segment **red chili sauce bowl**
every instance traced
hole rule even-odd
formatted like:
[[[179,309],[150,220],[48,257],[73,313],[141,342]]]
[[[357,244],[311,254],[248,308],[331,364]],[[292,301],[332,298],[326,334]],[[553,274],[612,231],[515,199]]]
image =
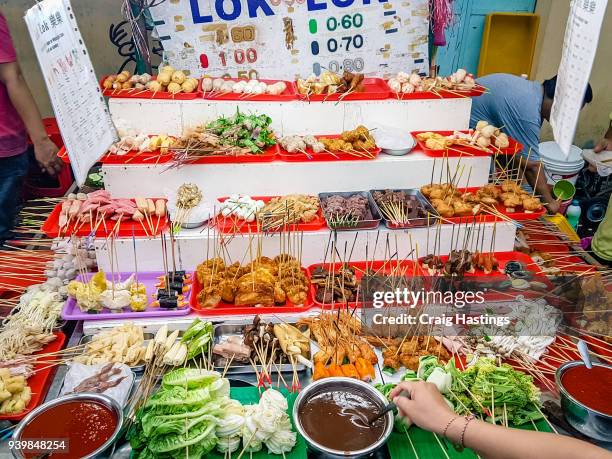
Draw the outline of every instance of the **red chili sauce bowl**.
[[[26,445],[26,449],[12,450],[14,457],[27,459],[38,457],[42,454],[50,458],[57,457],[63,459],[82,459],[96,457],[108,449],[118,437],[123,421],[123,414],[121,408],[113,399],[101,394],[70,394],[50,401],[40,406],[27,415],[18,425],[13,435],[13,441]],[[29,448],[31,443],[35,449]]]
[[[612,365],[594,362],[591,369],[586,368],[582,361],[570,361],[560,366],[555,375],[557,386],[559,386],[561,406],[566,419],[570,425],[582,433],[594,439],[607,442],[612,441]]]

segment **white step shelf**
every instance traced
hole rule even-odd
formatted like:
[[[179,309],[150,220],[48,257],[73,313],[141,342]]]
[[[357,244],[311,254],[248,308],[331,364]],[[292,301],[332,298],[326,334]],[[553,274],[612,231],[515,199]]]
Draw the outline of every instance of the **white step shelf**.
[[[411,242],[413,248],[418,247],[419,256],[423,256],[433,249],[435,230],[429,234],[429,250],[427,250],[427,228],[417,228],[410,230],[388,230],[382,224],[378,230],[337,232],[337,248],[343,258],[345,243],[349,252],[354,245],[351,261],[366,260],[366,244],[369,259],[384,259],[387,236],[391,253],[395,254],[397,241],[397,251],[401,260],[409,257]],[[194,230],[182,230],[177,237],[175,250],[177,269],[191,271],[206,258],[207,244],[210,255],[220,236],[213,231],[196,229]],[[139,271],[163,271],[161,243],[160,238],[137,238],[136,245]],[[321,262],[330,237],[328,229],[303,233],[302,262],[304,267]],[[121,238],[116,240],[116,258],[114,262],[116,272],[132,271],[134,267],[134,254],[132,238]],[[167,325],[172,329],[184,330],[198,315],[193,313],[187,316],[162,319],[139,319],[138,324],[144,327],[147,331],[154,332],[162,325]],[[515,237],[515,225],[507,222],[496,222],[495,227],[495,242],[493,246],[495,251],[512,251]],[[248,260],[249,234],[239,234],[234,236],[227,246],[227,253],[232,261]],[[278,233],[262,236],[262,254],[274,256],[279,253],[280,241]],[[94,333],[102,329],[121,325],[124,320],[91,320],[84,322],[84,330],[88,333]],[[110,261],[105,240],[98,238],[95,242],[99,268],[110,272]],[[441,225],[440,249],[436,251],[442,254],[448,254],[453,233],[453,225]],[[206,316],[206,320],[223,321],[230,323],[251,323],[253,316],[213,316]],[[488,250],[491,246],[491,239],[494,227],[493,223],[486,223],[481,227],[484,232],[483,250]],[[290,323],[294,322],[298,317],[295,313],[279,314],[277,315],[262,315],[263,320],[273,319],[277,316]],[[465,226],[455,226],[454,240],[459,236],[459,241],[463,240]],[[298,315],[319,313],[315,308]],[[374,253],[375,240],[378,236],[378,244]],[[257,313],[257,309],[253,308],[253,315]],[[253,242],[254,249],[257,242]]]
[[[283,102],[272,102],[195,100],[164,100],[124,99],[110,98],[109,109],[112,117],[117,125],[127,125],[144,133],[153,134],[181,135],[186,128],[208,122],[222,115],[229,116],[235,114],[238,106],[243,113],[257,113],[269,115],[272,120],[272,127],[278,135],[335,134],[354,128],[359,124],[363,124],[370,128],[376,125],[382,125],[411,131],[426,130],[462,130],[468,128],[471,105],[471,98],[412,100],[403,101],[392,99],[376,101],[312,102],[297,101]]]
[[[174,189],[186,182],[196,183],[210,199],[236,193],[255,195],[279,195],[293,193],[317,193],[327,191],[347,191],[394,187],[401,188],[414,188],[429,182],[435,159],[413,150],[407,157],[391,157],[384,155],[373,161],[316,162],[287,163],[278,161],[269,163],[190,165],[167,171],[168,165],[105,165],[102,169],[105,176],[105,186],[115,197],[158,196],[166,189]],[[273,130],[280,136],[292,134],[335,134],[362,124],[369,127],[388,126],[402,129],[408,132],[419,130],[460,130],[468,128],[471,105],[471,98],[418,100],[403,101],[392,99],[378,101],[312,102],[295,101],[278,103],[272,102],[235,101],[109,99],[109,107],[117,125],[127,125],[147,134],[180,135],[187,128],[210,121],[222,115],[231,116],[238,108],[245,112],[265,113],[271,117]],[[491,158],[465,157],[460,161],[466,167],[460,185],[464,185],[471,169],[470,184],[476,186],[486,184]],[[449,167],[453,175],[459,158],[451,158]],[[438,158],[436,169],[438,177],[443,161]]]
[[[344,248],[346,243],[348,253],[353,250],[351,261],[362,261],[366,259],[366,245],[368,249],[368,259],[385,259],[390,256],[386,248],[387,237],[391,254],[398,252],[400,259],[408,258],[411,248],[418,250],[419,257],[433,251],[435,230],[431,230],[429,236],[429,248],[427,248],[428,236],[427,228],[416,228],[409,230],[389,230],[382,225],[376,230],[348,231],[337,232],[337,248],[344,260]],[[191,271],[207,257],[207,249],[209,256],[213,258],[214,248],[219,242],[219,235],[213,230],[194,229],[196,230],[182,230],[177,237],[175,249],[175,258],[178,269]],[[251,238],[254,251],[260,242],[263,255],[273,257],[279,254],[281,245],[281,236],[277,233],[269,233],[260,236],[245,234],[227,235],[223,236],[228,243],[226,253],[233,262],[238,261],[249,262],[248,246]],[[484,234],[483,246],[487,251],[491,246],[496,251],[512,251],[515,237],[515,226],[509,222],[483,223],[481,227]],[[136,251],[139,271],[158,271],[163,270],[161,238],[136,238]],[[328,228],[317,231],[303,233],[302,252],[302,265],[307,266],[322,262],[330,236]],[[132,238],[118,238],[116,242],[116,256],[114,260],[115,272],[134,271],[134,252]],[[436,251],[441,254],[448,254],[451,249],[451,238],[456,242],[458,233],[461,248],[466,225],[441,225],[440,246]],[[95,243],[99,269],[110,271],[110,260],[106,240],[98,238]],[[495,227],[495,243],[490,243]],[[378,237],[376,252],[373,251]],[[169,247],[167,256],[171,257]]]
[[[227,164],[191,164],[176,168],[168,169],[168,164],[150,165],[105,165],[102,169],[104,176],[105,188],[116,198],[132,198],[136,196],[159,197],[185,183],[194,183],[199,186],[206,199],[212,200],[233,194],[248,194],[254,196],[285,195],[294,193],[317,194],[323,192],[353,191],[396,188],[415,188],[430,183],[434,167],[434,182],[446,181],[447,171],[446,162],[441,158],[433,158],[416,149],[407,155],[398,157],[381,154],[374,160],[337,161],[329,162],[289,162],[275,161],[267,163]],[[458,168],[464,172],[458,176],[457,186],[463,187],[467,185],[469,175],[469,186],[482,186],[488,182],[491,157],[450,157],[447,166],[452,177]]]
[[[446,181],[447,172],[442,160],[429,157],[417,149],[406,156],[396,157],[381,154],[377,159],[334,162],[281,162],[238,164],[192,164],[168,170],[168,165],[103,165],[105,186],[114,197],[161,196],[187,182],[197,183],[208,200],[234,194],[248,194],[253,196],[282,195],[293,193],[317,194],[321,192],[352,191],[393,188],[417,188],[430,182],[434,168],[434,181]],[[468,128],[471,98],[458,99],[401,101],[397,100],[311,103],[298,101],[280,103],[239,101],[240,109],[245,112],[254,111],[271,115],[275,132],[280,135],[337,133],[361,123],[367,126],[386,125],[407,130],[458,130]],[[163,133],[178,135],[187,127],[211,120],[222,114],[231,115],[236,111],[237,102],[197,100],[192,101],[111,99],[109,103],[114,120],[127,120],[129,125],[150,134]],[[464,170],[457,186],[470,186],[480,186],[487,183],[491,161],[489,157],[453,157],[448,161],[449,175],[454,175],[458,167]],[[182,231],[178,238],[184,269],[192,269],[204,259],[208,234],[200,230]],[[138,238],[137,249],[140,270],[158,270],[162,269],[160,239]],[[329,235],[328,229],[304,234],[303,263],[310,264],[321,261]],[[515,234],[514,225],[498,222],[494,246],[498,250],[511,250]],[[132,239],[118,240],[118,259],[120,270],[131,270],[133,265]],[[365,240],[369,238],[370,259],[376,231],[361,231],[352,260],[365,259]],[[379,241],[399,239],[400,253],[408,254],[407,235],[401,231],[389,231],[381,225]],[[248,236],[237,236],[228,248],[233,260],[241,259],[248,244]],[[419,228],[411,231],[413,243],[419,245],[421,254],[426,246],[427,229]],[[108,269],[109,259],[104,240],[96,241],[99,266]],[[279,235],[263,237],[265,253],[276,254],[279,249]],[[452,227],[443,224],[441,254],[449,252]],[[353,232],[339,233],[339,246],[355,237]],[[384,247],[380,242],[376,257],[384,257]],[[490,233],[493,225],[486,225]]]
[[[168,170],[166,165],[106,165],[102,168],[106,187],[114,197],[159,196],[187,182],[197,183],[208,200],[239,193],[255,196],[366,190],[392,188],[417,188],[430,182],[435,163],[434,182],[439,179],[443,161],[426,156],[422,151],[414,150],[404,158],[382,155],[371,161],[313,162],[288,163],[277,161],[269,163],[195,165]],[[303,134],[334,134],[363,124],[369,127],[383,125],[411,131],[422,130],[462,130],[468,127],[472,99],[459,99],[400,101],[396,100],[347,102],[289,102],[279,103],[242,101],[238,102],[197,100],[192,101],[111,99],[108,106],[114,119],[148,134],[181,135],[186,128],[209,121],[221,115],[232,115],[239,104],[241,111],[265,113],[273,119],[272,127],[278,135]],[[418,247],[420,257],[433,249],[434,230],[429,233],[429,251],[427,247],[428,232],[426,228],[407,230],[388,230],[381,224],[379,230],[359,231],[351,260],[365,260],[367,244],[369,259],[385,257],[385,247],[388,236],[391,253],[395,252],[396,240],[400,259],[407,257],[411,247]],[[206,246],[212,247],[219,236],[215,230],[182,230],[177,237],[177,269],[193,270],[206,256]],[[491,162],[489,157],[467,157],[449,159],[450,175],[459,167],[465,167],[457,186],[468,186],[479,186],[487,184]],[[163,269],[160,238],[136,238],[139,271],[158,271]],[[328,229],[305,233],[303,237],[302,262],[304,266],[321,262],[330,236]],[[119,238],[116,243],[116,271],[130,271],[134,269],[134,252],[131,238]],[[495,224],[495,251],[509,251],[513,249],[516,227],[507,221]],[[227,252],[233,261],[242,261],[249,245],[249,234],[235,236],[227,247]],[[262,235],[263,255],[277,255],[280,247],[279,234]],[[154,330],[164,322],[175,328],[185,328],[194,315],[170,320],[138,321]],[[110,262],[105,239],[95,241],[99,268],[109,270]],[[450,248],[453,225],[442,225],[439,253],[448,254]],[[338,232],[337,248],[343,255],[345,242],[350,252],[357,232]],[[85,330],[93,330],[120,323],[120,321],[86,321]],[[494,224],[483,224],[485,235],[484,247],[490,248]],[[250,317],[216,318],[220,320],[237,320],[250,321]],[[461,239],[465,228],[455,228],[455,239],[457,230]],[[377,235],[379,240],[376,253],[372,253]],[[446,181],[444,168],[441,181]]]

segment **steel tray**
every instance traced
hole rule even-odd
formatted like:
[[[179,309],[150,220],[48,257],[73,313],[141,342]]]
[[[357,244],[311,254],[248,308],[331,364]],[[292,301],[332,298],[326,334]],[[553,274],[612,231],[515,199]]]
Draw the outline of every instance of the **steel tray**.
[[[390,229],[405,229],[417,227],[422,227],[433,224],[439,217],[439,215],[435,209],[431,204],[424,196],[419,189],[380,189],[376,190],[370,190],[370,195],[378,213],[386,227]],[[410,196],[415,196],[417,201],[424,210],[430,214],[429,223],[427,217],[422,217],[410,219],[407,224],[394,224],[387,219],[384,215],[384,212],[381,210],[373,196],[374,192],[385,192],[383,191],[404,192]]]
[[[249,324],[227,324],[215,325],[213,344],[218,344],[224,342],[230,336],[238,336],[242,337],[244,327]],[[255,370],[250,363],[245,364],[240,362],[232,362],[227,371],[227,375],[234,374],[254,374]],[[293,372],[293,368],[291,364],[287,363],[283,363],[279,365],[272,365],[272,372],[280,371],[283,372]],[[223,357],[213,354],[213,363],[216,370],[223,372],[225,366],[223,361]],[[296,363],[295,368],[298,372],[306,369],[306,366],[300,363]],[[306,357],[307,359],[311,359],[311,350]],[[261,371],[261,365],[256,365],[258,371]]]
[[[328,226],[330,229],[340,231],[347,231],[369,229],[376,229],[379,225],[382,219],[377,207],[368,191],[353,191],[349,192],[333,192],[319,193],[318,197],[321,203],[321,207]],[[330,221],[323,207],[323,201],[334,195],[338,195],[347,198],[356,195],[360,195],[367,198],[372,216],[372,220],[363,220],[351,225],[336,225],[330,224]]]
[[[83,335],[80,340],[79,345],[87,344],[93,340],[93,335],[89,334],[87,335]],[[150,340],[154,339],[155,334],[151,333],[146,333],[145,331],[144,336],[144,341],[143,346],[146,348]],[[134,366],[130,366],[130,369],[135,373],[141,373],[144,371],[145,365],[143,362],[142,364]]]

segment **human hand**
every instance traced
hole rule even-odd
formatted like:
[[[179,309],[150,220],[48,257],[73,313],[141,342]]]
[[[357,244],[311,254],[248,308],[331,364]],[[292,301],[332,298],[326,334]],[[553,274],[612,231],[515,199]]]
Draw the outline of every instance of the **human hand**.
[[[51,175],[54,175],[60,172],[64,164],[61,159],[57,156],[58,148],[49,138],[44,138],[39,141],[34,143],[34,151],[35,157],[42,171],[45,171]]]
[[[449,407],[437,388],[434,384],[421,381],[406,381],[397,385],[390,393],[390,397],[398,408],[400,416],[407,418],[413,423],[422,428],[438,434],[442,434],[449,421],[457,416]],[[408,395],[401,395],[403,391]]]
[[[553,200],[553,201],[547,203],[545,207],[546,207],[549,214],[552,215],[556,215],[558,212],[560,208],[560,204],[557,200]]]
[[[599,153],[603,151],[612,151],[612,139],[606,138],[602,138],[594,148],[594,153]]]

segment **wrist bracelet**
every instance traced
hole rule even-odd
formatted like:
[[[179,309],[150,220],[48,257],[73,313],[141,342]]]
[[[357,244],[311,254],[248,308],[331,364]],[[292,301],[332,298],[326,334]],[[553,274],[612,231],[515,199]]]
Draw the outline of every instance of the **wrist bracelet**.
[[[470,422],[475,419],[475,417],[472,413],[470,416],[466,416],[465,419],[466,421],[461,434],[460,440],[460,444],[462,448],[465,448],[464,439],[466,431],[467,428]]]
[[[461,416],[458,415],[450,419],[443,431],[442,434],[443,437],[446,437],[446,434],[448,429],[453,422],[457,419],[461,417]]]

